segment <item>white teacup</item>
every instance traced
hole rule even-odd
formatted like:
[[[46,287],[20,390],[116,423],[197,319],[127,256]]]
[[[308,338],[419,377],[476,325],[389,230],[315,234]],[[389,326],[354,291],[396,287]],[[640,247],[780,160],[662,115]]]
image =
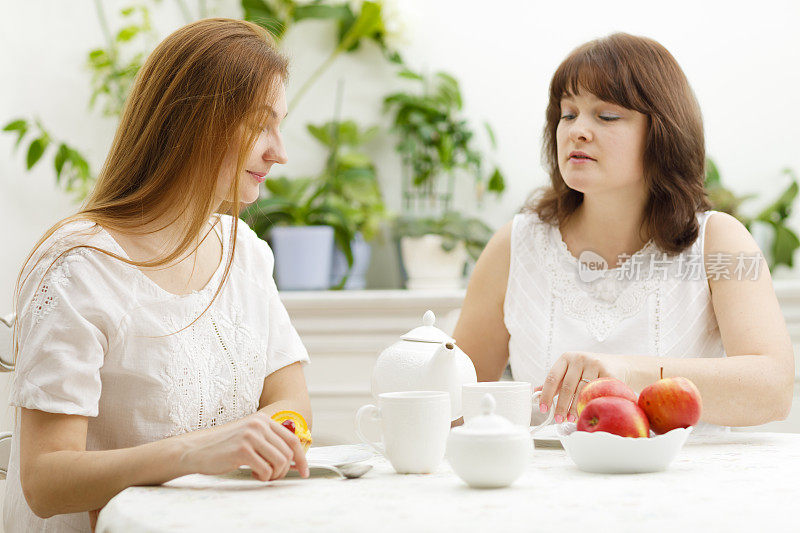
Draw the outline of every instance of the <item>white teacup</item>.
[[[496,404],[495,413],[509,420],[514,424],[529,427],[532,434],[552,421],[554,408],[549,410],[546,420],[539,425],[531,427],[531,421],[533,401],[541,396],[542,391],[532,392],[532,383],[519,381],[497,381],[495,382],[483,382],[464,384],[462,388],[462,409],[465,422],[482,414],[481,401],[485,394],[489,393],[494,397]]]
[[[356,414],[356,433],[360,439],[388,459],[397,473],[431,473],[437,468],[444,458],[450,426],[450,397],[448,393],[437,391],[386,392],[378,395],[378,405],[366,405],[361,407]],[[364,436],[361,425],[364,415],[369,415],[372,420],[380,421],[382,448],[375,445]]]

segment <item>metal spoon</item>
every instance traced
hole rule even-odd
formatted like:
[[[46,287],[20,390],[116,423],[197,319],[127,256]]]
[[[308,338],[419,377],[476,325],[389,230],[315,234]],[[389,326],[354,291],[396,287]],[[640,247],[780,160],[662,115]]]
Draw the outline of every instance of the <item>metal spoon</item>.
[[[372,469],[372,465],[361,463],[351,463],[342,465],[338,467],[322,463],[309,463],[309,469],[324,469],[336,473],[343,479],[355,479],[362,476]]]

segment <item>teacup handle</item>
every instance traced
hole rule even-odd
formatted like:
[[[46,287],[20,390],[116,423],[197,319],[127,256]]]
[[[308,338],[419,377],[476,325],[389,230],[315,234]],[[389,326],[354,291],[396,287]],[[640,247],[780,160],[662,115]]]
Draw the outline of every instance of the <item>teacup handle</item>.
[[[530,427],[530,431],[531,435],[532,435],[545,426],[551,423],[554,417],[554,413],[555,409],[551,409],[548,411],[548,415],[545,421],[538,425]],[[542,391],[540,390],[534,392],[531,397],[531,402],[542,395]]]
[[[361,428],[362,419],[365,415],[369,415],[373,421],[379,421],[381,418],[380,410],[377,406],[370,404],[363,406],[357,411],[355,429],[357,435],[361,441],[369,446],[379,454],[385,457],[385,452],[368,439],[365,436]]]

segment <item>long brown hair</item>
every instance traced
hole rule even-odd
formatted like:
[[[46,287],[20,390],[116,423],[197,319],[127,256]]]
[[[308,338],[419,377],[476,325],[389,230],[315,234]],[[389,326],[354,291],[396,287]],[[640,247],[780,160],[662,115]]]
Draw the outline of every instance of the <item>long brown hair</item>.
[[[702,117],[697,101],[681,68],[667,49],[654,40],[622,33],[615,34],[580,45],[559,66],[551,80],[544,132],[543,159],[552,183],[528,201],[523,211],[536,213],[543,221],[560,226],[582,203],[584,194],[568,187],[559,171],[556,132],[561,115],[561,98],[567,95],[574,96],[583,89],[601,99],[644,114],[649,118],[644,153],[644,179],[649,191],[642,228],[662,251],[670,253],[680,252],[695,241],[700,232],[695,213],[710,208],[704,187],[705,167],[705,153]]]
[[[26,259],[17,279],[15,294],[15,309],[19,303],[21,288],[42,257],[35,261],[23,280],[23,273],[38,249],[61,227],[76,220],[87,220],[105,228],[136,235],[145,235],[177,222],[186,228],[182,240],[160,256],[148,261],[134,261],[87,243],[70,247],[59,253],[48,267],[48,271],[61,256],[77,248],[90,248],[136,267],[157,267],[165,265],[200,246],[196,242],[208,222],[214,211],[233,215],[233,227],[230,233],[230,250],[222,279],[207,309],[216,298],[227,279],[234,256],[240,204],[238,179],[232,179],[226,202],[218,209],[215,191],[228,151],[239,148],[234,177],[240,176],[246,159],[258,136],[258,125],[264,124],[271,113],[278,88],[287,78],[288,60],[277,51],[271,35],[261,27],[246,21],[215,18],[201,20],[178,29],[157,46],[138,73],[125,105],[112,145],[93,190],[79,211],[53,225],[38,242]],[[14,330],[14,348],[15,360],[19,349],[17,319]],[[159,229],[151,226],[156,220],[166,221]]]

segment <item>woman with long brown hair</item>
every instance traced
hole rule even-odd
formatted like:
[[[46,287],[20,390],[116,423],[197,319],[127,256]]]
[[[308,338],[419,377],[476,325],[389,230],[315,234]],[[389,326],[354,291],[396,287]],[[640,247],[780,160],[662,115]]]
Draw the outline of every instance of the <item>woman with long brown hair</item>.
[[[151,54],[137,76],[111,148],[94,190],[78,213],[56,224],[37,244],[19,275],[16,294],[15,355],[17,367],[10,401],[18,410],[8,478],[3,521],[7,531],[89,531],[94,512],[127,486],[160,483],[190,473],[218,474],[246,464],[260,481],[279,479],[292,467],[307,475],[304,453],[297,436],[269,418],[279,409],[297,411],[310,421],[310,406],[302,368],[309,357],[288,317],[272,278],[273,256],[268,246],[237,217],[242,205],[253,202],[272,164],[287,162],[279,127],[286,113],[287,60],[277,52],[269,34],[254,24],[229,19],[207,19],[185,26],[166,38]]]
[[[794,371],[792,347],[764,259],[746,228],[730,215],[709,210],[704,188],[705,158],[703,126],[699,106],[679,65],[664,47],[650,39],[619,33],[578,46],[559,66],[551,81],[544,133],[543,154],[551,185],[533,196],[524,209],[493,237],[475,267],[454,336],[473,360],[480,381],[498,380],[509,363],[514,379],[543,386],[539,411],[555,410],[555,422],[576,420],[577,398],[585,384],[598,377],[609,376],[623,380],[637,392],[663,377],[684,376],[695,382],[702,396],[703,409],[699,431],[725,431],[728,426],[749,426],[786,418],[791,406]]]

